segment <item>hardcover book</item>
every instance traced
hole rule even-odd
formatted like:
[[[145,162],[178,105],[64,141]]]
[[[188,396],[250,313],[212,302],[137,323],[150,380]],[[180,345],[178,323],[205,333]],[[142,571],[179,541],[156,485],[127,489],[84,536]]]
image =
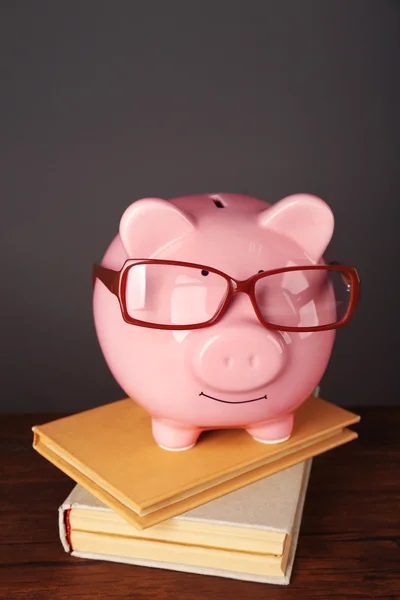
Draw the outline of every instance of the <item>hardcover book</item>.
[[[112,561],[270,583],[288,584],[290,580],[311,464],[308,460],[166,521],[141,531],[137,529],[79,485],[74,488],[59,510],[59,522],[60,538],[66,551],[77,557]]]

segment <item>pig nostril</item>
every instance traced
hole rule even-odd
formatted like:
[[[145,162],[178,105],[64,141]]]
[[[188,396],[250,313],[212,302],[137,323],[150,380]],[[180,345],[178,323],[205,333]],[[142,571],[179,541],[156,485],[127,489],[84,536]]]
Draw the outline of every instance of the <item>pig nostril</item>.
[[[258,367],[260,362],[259,357],[252,355],[249,358],[249,363],[252,368],[254,368]]]
[[[232,357],[228,356],[226,356],[225,358],[224,356],[223,362],[224,366],[228,368],[232,368],[234,363],[234,359]]]

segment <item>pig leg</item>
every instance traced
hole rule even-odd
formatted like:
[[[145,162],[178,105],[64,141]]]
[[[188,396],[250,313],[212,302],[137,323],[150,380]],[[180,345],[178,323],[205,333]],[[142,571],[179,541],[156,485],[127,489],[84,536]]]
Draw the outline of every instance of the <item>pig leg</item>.
[[[247,432],[257,441],[266,444],[277,444],[288,440],[292,432],[294,420],[294,414],[290,413],[272,421],[252,425],[246,428]]]
[[[194,446],[201,432],[201,430],[197,428],[184,426],[185,425],[175,421],[167,419],[160,419],[152,418],[152,431],[155,440],[160,447],[166,450],[177,451],[181,451],[189,449]]]

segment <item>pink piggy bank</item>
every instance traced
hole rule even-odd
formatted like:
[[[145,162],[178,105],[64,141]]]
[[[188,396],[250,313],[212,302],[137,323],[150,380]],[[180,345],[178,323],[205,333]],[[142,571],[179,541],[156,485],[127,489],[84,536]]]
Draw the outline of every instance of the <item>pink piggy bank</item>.
[[[295,410],[311,393],[320,380],[330,358],[336,329],[348,322],[356,306],[359,280],[355,268],[336,265],[326,265],[322,257],[333,233],[334,219],[330,209],[321,199],[308,195],[293,195],[271,205],[252,197],[232,194],[183,196],[169,201],[156,198],[141,199],[129,206],[121,218],[119,231],[106,252],[102,264],[94,267],[94,319],[99,342],[112,374],[123,389],[151,414],[153,436],[160,447],[170,450],[184,450],[194,446],[202,430],[222,428],[244,428],[257,441],[268,444],[283,442],[291,436]]]

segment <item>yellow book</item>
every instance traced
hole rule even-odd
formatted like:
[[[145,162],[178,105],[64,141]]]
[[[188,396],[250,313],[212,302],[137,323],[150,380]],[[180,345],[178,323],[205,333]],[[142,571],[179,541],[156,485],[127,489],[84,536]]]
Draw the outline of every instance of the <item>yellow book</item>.
[[[174,453],[160,449],[153,439],[150,418],[146,412],[131,399],[126,399],[67,417],[33,428],[35,449],[46,458],[108,506],[139,529],[152,526],[261,479],[356,438],[357,434],[346,427],[360,420],[357,415],[318,398],[312,396],[296,411],[294,430],[290,440],[276,445],[264,445],[254,440],[245,431],[230,429],[206,432],[200,438],[196,446],[189,451]]]
[[[65,550],[77,557],[126,563],[271,583],[288,584],[290,580],[311,464],[308,460],[212,501],[181,515],[149,528],[140,531],[102,503],[78,484],[59,509],[59,525],[60,537]]]

